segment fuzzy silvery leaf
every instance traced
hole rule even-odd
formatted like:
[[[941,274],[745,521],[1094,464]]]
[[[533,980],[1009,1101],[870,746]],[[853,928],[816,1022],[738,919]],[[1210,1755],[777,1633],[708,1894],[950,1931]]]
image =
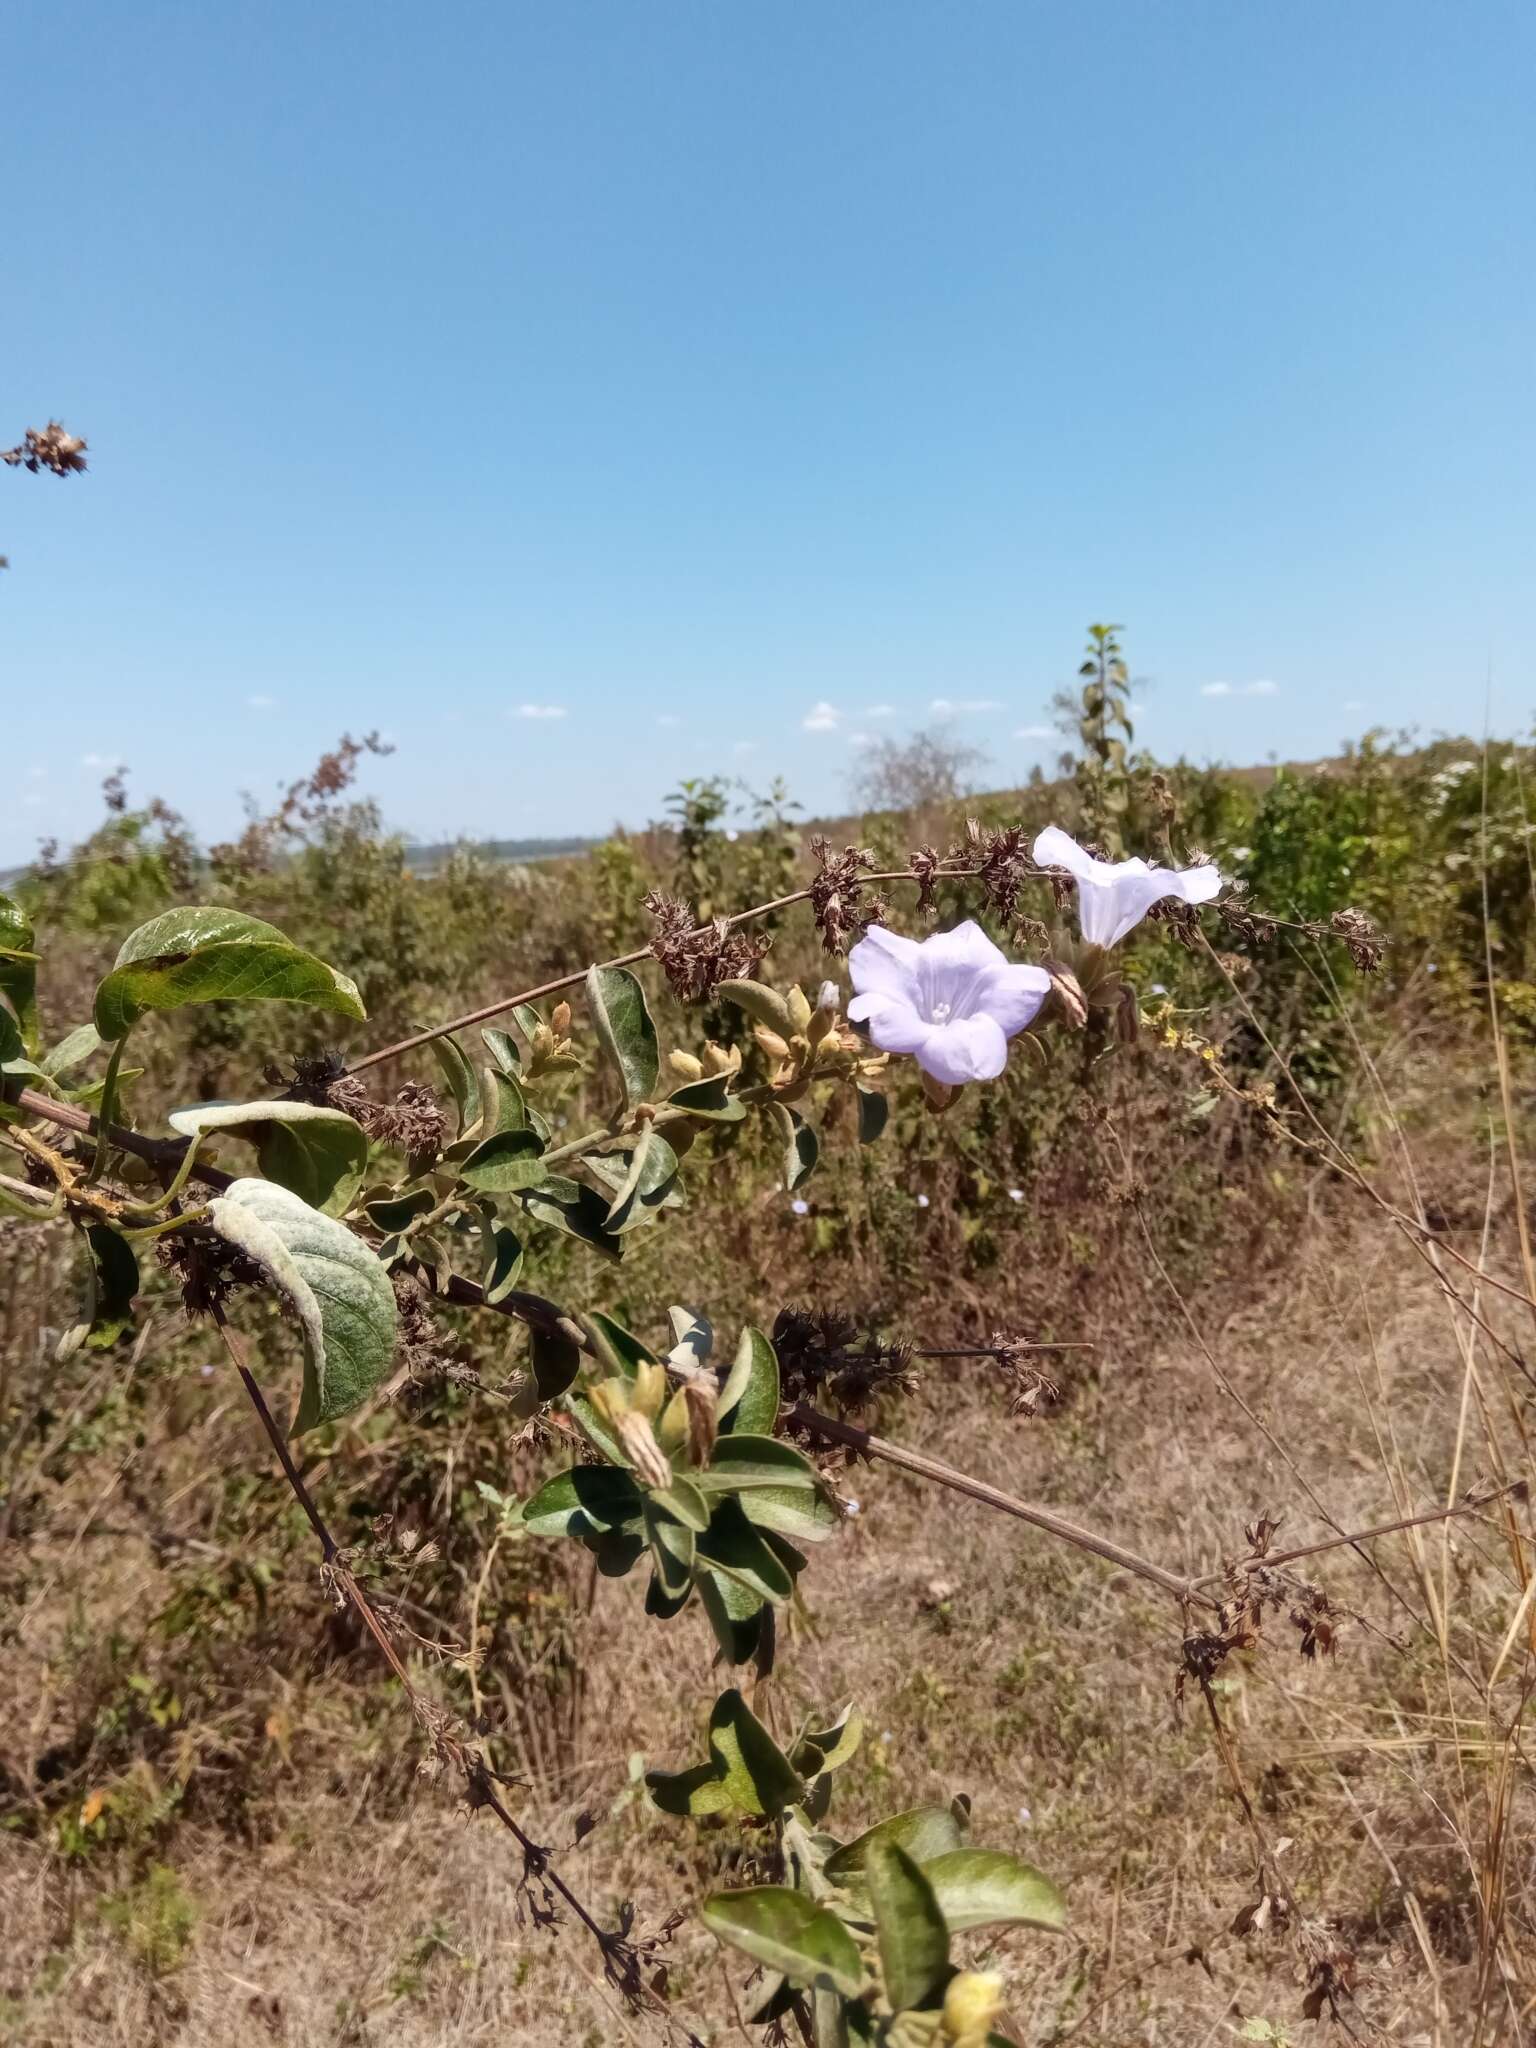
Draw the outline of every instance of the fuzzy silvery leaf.
[[[701,1120],[728,1123],[740,1121],[746,1116],[746,1106],[728,1092],[730,1076],[721,1074],[688,1083],[673,1091],[668,1100],[671,1107],[685,1111],[690,1117]]]
[[[667,1312],[673,1343],[667,1361],[685,1374],[707,1365],[713,1351],[713,1328],[708,1319],[685,1307],[674,1305]]]
[[[951,1932],[1000,1923],[1026,1925],[1048,1931],[1060,1931],[1065,1923],[1065,1902],[1058,1888],[1042,1872],[1003,1852],[960,1847],[924,1861],[922,1866]]]
[[[451,1035],[431,1040],[431,1049],[454,1101],[457,1117],[457,1134],[460,1138],[479,1125],[482,1112],[480,1085],[474,1067]]]
[[[120,950],[114,966],[96,991],[94,1021],[103,1040],[118,1041],[143,1014],[215,1001],[236,1000],[290,1001],[360,1019],[366,1014],[352,980],[291,943],[278,927],[229,909],[185,907],[166,912],[133,931]]]
[[[652,1497],[658,1506],[696,1533],[702,1533],[708,1526],[711,1516],[711,1505],[691,1479],[675,1472],[668,1486],[653,1491]]]
[[[719,1792],[699,1794],[699,1788],[708,1783],[696,1769],[679,1773],[649,1772],[645,1780],[652,1799],[665,1812],[735,1811],[750,1818],[772,1817],[800,1800],[805,1782],[739,1693],[732,1688],[721,1694],[712,1710],[708,1733],[708,1770]]]
[[[52,1079],[60,1079],[90,1058],[102,1049],[102,1039],[93,1024],[86,1023],[71,1031],[44,1055],[40,1062],[43,1072]]]
[[[829,1909],[817,1906],[803,1894],[785,1887],[764,1886],[713,1895],[704,1902],[699,1914],[705,1926],[720,1939],[804,1989],[826,1984],[839,1997],[856,1998],[863,1981],[858,1949],[846,1927]]]
[[[754,980],[727,979],[718,984],[715,994],[739,1008],[754,1021],[787,1040],[794,1034],[796,1027],[786,998],[765,984]]]
[[[615,1235],[656,1220],[661,1208],[682,1205],[682,1195],[678,1183],[678,1162],[672,1147],[649,1125],[627,1151],[591,1156],[584,1162],[588,1171],[614,1191],[604,1222]]]
[[[643,1512],[643,1521],[657,1582],[668,1604],[680,1603],[692,1587],[696,1531],[663,1512],[654,1500],[647,1500]]]
[[[524,1505],[520,1517],[532,1534],[544,1536],[571,1535],[579,1537],[640,1526],[644,1499],[627,1471],[609,1466],[577,1466],[548,1480]]]
[[[516,1286],[521,1274],[524,1252],[522,1241],[510,1227],[497,1221],[491,1215],[483,1224],[484,1265],[481,1283],[487,1305],[494,1306],[504,1299]]]
[[[756,1488],[791,1487],[814,1492],[822,1483],[810,1461],[792,1445],[764,1434],[738,1433],[718,1437],[708,1468],[695,1475],[698,1483],[707,1490],[741,1492]]]
[[[325,1215],[344,1215],[361,1188],[368,1165],[369,1139],[354,1119],[339,1110],[301,1102],[262,1099],[249,1103],[207,1103],[173,1111],[166,1120],[179,1135],[191,1138],[222,1131],[255,1144],[263,1177],[285,1188]]]
[[[850,1761],[861,1745],[864,1731],[863,1717],[851,1702],[827,1730],[808,1730],[797,1745],[793,1755],[795,1765],[807,1779],[834,1771]]]
[[[826,1873],[839,1882],[862,1873],[869,1850],[882,1843],[899,1846],[921,1864],[963,1847],[963,1828],[954,1808],[923,1806],[886,1818],[827,1858]]]
[[[515,1040],[504,1030],[494,1027],[484,1027],[481,1033],[482,1040],[496,1064],[497,1068],[503,1075],[515,1078],[521,1073],[522,1057]]]
[[[527,1127],[501,1130],[481,1141],[457,1166],[457,1177],[476,1193],[491,1196],[519,1193],[543,1186],[550,1178],[543,1161],[543,1144],[536,1132]]]
[[[732,1368],[717,1398],[717,1426],[722,1435],[770,1436],[776,1424],[780,1406],[780,1378],[777,1357],[768,1338],[750,1326],[743,1331]]]
[[[756,1655],[761,1645],[769,1605],[763,1597],[722,1573],[702,1569],[697,1580],[700,1599],[722,1652],[729,1663],[742,1665]]]
[[[530,1118],[527,1104],[518,1081],[511,1075],[494,1066],[482,1069],[480,1097],[481,1105],[481,1129],[484,1136],[489,1137],[500,1132],[521,1131],[530,1127]]]
[[[898,2012],[924,2007],[941,1991],[949,1971],[949,1934],[933,1888],[919,1865],[906,1851],[887,1840],[872,1844],[866,1853],[864,1878],[875,1917],[883,1983],[892,2008]]]
[[[786,1192],[795,1192],[814,1171],[819,1159],[820,1145],[818,1134],[799,1112],[783,1105],[776,1105],[776,1115],[784,1140],[783,1169]]]
[[[635,976],[623,968],[592,967],[587,975],[586,991],[592,1022],[599,1041],[618,1073],[623,1087],[625,1106],[630,1110],[655,1097],[659,1070],[658,1040],[642,987]]]
[[[388,1276],[372,1252],[343,1224],[314,1210],[289,1191],[260,1179],[241,1179],[207,1205],[208,1224],[252,1259],[293,1308],[303,1333],[305,1357],[304,1387],[294,1428],[295,1434],[351,1412],[381,1383],[392,1361],[396,1339],[396,1303]]]
[[[794,1591],[794,1578],[778,1554],[753,1525],[735,1499],[727,1497],[715,1508],[708,1529],[698,1537],[698,1556],[718,1573],[736,1582],[749,1593],[780,1605],[788,1600]]]
[[[623,1238],[607,1229],[608,1202],[597,1190],[564,1176],[547,1173],[539,1185],[528,1188],[518,1196],[529,1216],[585,1243],[608,1258],[618,1260],[623,1254]]]

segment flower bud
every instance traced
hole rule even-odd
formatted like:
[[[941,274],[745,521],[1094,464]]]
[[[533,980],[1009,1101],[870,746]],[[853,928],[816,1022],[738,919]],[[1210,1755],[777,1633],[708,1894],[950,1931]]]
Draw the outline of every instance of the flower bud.
[[[794,1032],[803,1033],[810,1021],[812,1010],[811,1004],[799,984],[794,984],[788,992],[785,998]]]
[[[562,1000],[555,1007],[551,1015],[551,1027],[556,1040],[564,1039],[569,1035],[572,1019],[572,1012],[569,1003]]]
[[[764,1026],[754,1028],[753,1036],[757,1044],[771,1060],[782,1062],[789,1058],[789,1047],[786,1041],[775,1032]]]
[[[823,982],[818,994],[818,1008],[836,1015],[840,1002],[840,992],[836,982],[829,979]]]
[[[705,1065],[711,1076],[738,1071],[741,1063],[740,1047],[725,1048],[710,1040],[706,1045],[704,1056]]]
[[[684,1081],[695,1081],[703,1078],[705,1070],[702,1061],[694,1055],[685,1051],[675,1050],[668,1054],[668,1064],[672,1071]]]
[[[950,1982],[946,1991],[942,2011],[943,2038],[958,2048],[984,2048],[1001,2007],[1003,1980],[1000,1972],[960,1971]]]
[[[671,1465],[659,1446],[650,1418],[632,1409],[617,1420],[616,1433],[620,1444],[642,1482],[651,1487],[664,1488],[671,1484],[672,1476]]]

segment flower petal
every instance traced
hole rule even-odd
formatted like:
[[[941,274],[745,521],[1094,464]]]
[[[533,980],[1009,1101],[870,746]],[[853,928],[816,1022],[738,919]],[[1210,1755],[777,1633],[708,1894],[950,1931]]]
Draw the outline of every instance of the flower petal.
[[[989,971],[1007,964],[1006,956],[974,920],[966,920],[947,932],[935,932],[924,941],[919,949],[923,965],[937,982],[939,977],[967,977],[979,971]]]
[[[1086,853],[1062,828],[1052,825],[1044,828],[1037,836],[1031,849],[1036,865],[1062,867],[1079,879],[1084,879],[1109,866]]]
[[[910,1001],[915,993],[918,964],[922,949],[918,942],[879,926],[871,926],[863,937],[849,952],[848,965],[854,989],[860,993],[878,994]]]
[[[868,1023],[871,1040],[880,1051],[900,1054],[920,1054],[933,1032],[934,1027],[920,1017],[913,1005],[902,997],[870,992],[855,996],[848,1004],[846,1014],[851,1023]]]
[[[994,1018],[1008,1038],[1025,1029],[1035,1016],[1051,989],[1050,975],[1043,969],[1035,965],[1007,963],[988,972],[981,980],[976,994],[975,1011]]]
[[[979,1015],[930,1029],[917,1055],[919,1064],[930,1076],[953,1087],[969,1081],[991,1080],[1002,1073],[1007,1063],[1007,1040],[1001,1025],[990,1015]]]

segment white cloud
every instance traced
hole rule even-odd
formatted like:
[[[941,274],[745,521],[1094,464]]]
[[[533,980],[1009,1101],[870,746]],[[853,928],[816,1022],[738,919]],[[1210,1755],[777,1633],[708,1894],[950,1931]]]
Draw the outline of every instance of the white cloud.
[[[1258,697],[1268,697],[1278,694],[1279,688],[1277,683],[1269,679],[1259,679],[1244,686],[1243,694]]]
[[[975,714],[1001,710],[1003,706],[999,699],[982,699],[952,700],[941,696],[932,700],[929,707],[931,713],[940,717],[958,714]]]
[[[733,744],[733,754],[739,757],[749,755],[756,751],[758,742],[747,740],[739,740]]]
[[[1234,694],[1233,684],[1226,681],[1217,681],[1201,686],[1201,695],[1210,698],[1228,697]]]
[[[888,703],[881,703],[867,708],[863,714],[866,718],[873,720],[889,718],[896,715],[896,707]]]
[[[80,757],[80,765],[84,768],[91,770],[97,770],[115,767],[115,763],[111,757],[95,752],[88,752]]]
[[[1235,696],[1260,697],[1270,697],[1279,694],[1279,685],[1271,679],[1259,679],[1241,684],[1235,684],[1229,681],[1216,681],[1201,686],[1201,695],[1210,698],[1227,698]]]
[[[832,732],[838,727],[842,714],[838,709],[824,699],[816,703],[802,721],[803,729],[810,732]]]
[[[516,708],[514,715],[519,718],[530,720],[556,720],[565,718],[568,714],[565,706],[523,703]]]
[[[253,711],[264,712],[276,709],[277,701],[273,696],[263,693],[255,693],[247,696],[245,700],[247,707]]]
[[[683,721],[679,715],[671,713],[658,714],[655,721],[658,727],[669,728],[679,727]]]
[[[1015,729],[1013,736],[1018,739],[1039,740],[1052,738],[1055,734],[1055,728],[1045,724],[1034,724]]]

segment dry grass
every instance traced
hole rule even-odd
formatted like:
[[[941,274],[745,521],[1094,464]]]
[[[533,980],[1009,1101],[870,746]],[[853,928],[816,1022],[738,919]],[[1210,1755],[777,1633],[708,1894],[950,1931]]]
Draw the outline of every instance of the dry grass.
[[[1302,2038],[1304,1973],[1285,1929],[1233,1932],[1234,1915],[1256,1896],[1254,1846],[1199,1709],[1174,1710],[1179,1615],[1153,1588],[875,1465],[843,1476],[859,1515],[807,1577],[808,1612],[792,1623],[757,1708],[786,1732],[805,1709],[856,1697],[870,1713],[870,1740],[839,1788],[844,1828],[894,1805],[970,1790],[978,1837],[1029,1854],[1068,1886],[1071,1938],[1005,1937],[1015,2032],[1023,2043],[1182,2044],[1227,2040],[1244,2017],[1267,2016]],[[35,2044],[442,2042],[640,2042],[654,2032],[619,2008],[578,1930],[551,1936],[518,1924],[511,1845],[400,1761],[411,1737],[388,1709],[360,1728],[314,1656],[306,1671],[277,1671],[228,1747],[268,1752],[259,1803],[236,1824],[194,1810],[163,1851],[196,1920],[185,1927],[124,1854],[70,1867],[42,1837],[0,1848],[7,1928],[3,2038]],[[1345,1190],[1318,1187],[1270,1277],[1197,1300],[1193,1331],[1147,1267],[1143,1320],[1101,1333],[1099,1358],[1055,1416],[1009,1424],[977,1367],[936,1374],[888,1431],[1015,1493],[1057,1505],[1179,1572],[1215,1569],[1262,1511],[1284,1511],[1287,1543],[1430,1506],[1523,1454],[1518,1391],[1407,1240]],[[1310,1569],[1348,1621],[1335,1660],[1304,1662],[1282,1617],[1263,1647],[1229,1661],[1218,1688],[1249,1794],[1299,1904],[1359,1958],[1355,2036],[1440,2048],[1480,2040],[1524,2041],[1536,1990],[1529,1763],[1503,1732],[1524,1701],[1531,1647],[1522,1621],[1490,1701],[1478,1695],[1523,1598],[1499,1519],[1487,1516],[1330,1554]],[[699,1842],[625,1795],[631,1752],[669,1762],[691,1753],[719,1676],[695,1622],[633,1631],[636,1585],[598,1583],[586,1632],[586,1693],[575,1743],[519,1799],[540,1839],[567,1844],[584,1809],[601,1823],[564,1865],[600,1906],[634,1895],[646,1924],[694,1897],[728,1857],[727,1836]],[[53,1502],[45,1591],[6,1646],[8,1713],[34,1716],[29,1738],[6,1738],[8,1762],[45,1747],[64,1645],[163,1602],[169,1560],[110,1526],[123,1475],[93,1466],[75,1517]],[[1473,1254],[1485,1220],[1492,1265],[1505,1275],[1516,1247],[1509,1203],[1456,1148],[1433,1193]],[[684,1930],[671,1974],[673,1999],[705,2041],[739,2040],[714,1946]],[[224,1415],[177,1470],[247,1450],[248,1424]],[[1480,1947],[1499,1814],[1504,1935],[1492,1963]],[[1485,1291],[1480,1308],[1508,1340],[1523,1311]]]

